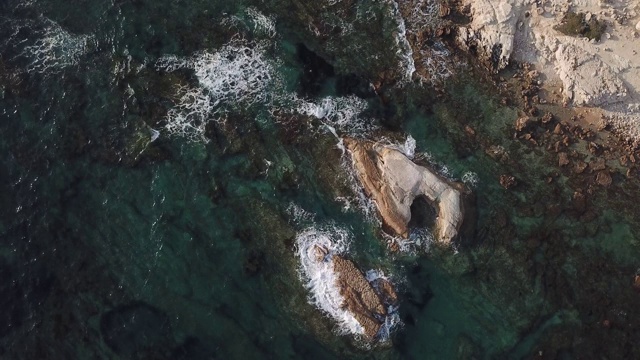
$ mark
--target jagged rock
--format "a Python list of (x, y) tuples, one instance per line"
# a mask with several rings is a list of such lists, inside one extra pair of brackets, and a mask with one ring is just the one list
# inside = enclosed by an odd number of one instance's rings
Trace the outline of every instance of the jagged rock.
[(497, 2), (489, 0), (480, 0), (476, 1), (468, 1), (471, 10), (472, 22), (467, 26), (459, 29), (457, 41), (462, 48), (477, 48), (481, 59), (488, 62), (493, 66), (495, 70), (499, 70), (507, 66), (513, 49), (515, 28), (518, 20), (518, 15), (524, 7), (523, 1), (501, 2)]
[(521, 132), (527, 129), (533, 122), (530, 117), (525, 116), (517, 119), (515, 123), (515, 129), (517, 132)]
[(568, 165), (570, 162), (568, 156), (568, 154), (564, 152), (562, 152), (558, 154), (558, 163), (560, 167), (562, 167)]
[(401, 152), (391, 147), (369, 141), (344, 138), (344, 144), (350, 153), (357, 176), (366, 194), (373, 200), (382, 219), (385, 231), (404, 238), (408, 238), (409, 232), (408, 224), (411, 218), (411, 206), (417, 197), (422, 196), (437, 209), (438, 215), (435, 225), (435, 233), (438, 240), (446, 244), (457, 236), (464, 218), (464, 206), (462, 196), (467, 191), (463, 184), (448, 181), (426, 168), (415, 164)]
[(334, 270), (337, 276), (337, 284), (344, 299), (344, 306), (353, 314), (356, 319), (363, 327), (366, 336), (373, 339), (380, 329), (383, 323), (379, 319), (383, 319), (388, 314), (383, 302), (374, 289), (361, 272), (357, 268), (354, 263), (339, 256), (333, 256), (333, 260)]
[(612, 182), (612, 180), (611, 176), (608, 171), (601, 171), (597, 173), (596, 178), (596, 182), (600, 185), (606, 187), (610, 186)]
[(606, 168), (606, 164), (604, 159), (602, 158), (596, 158), (596, 159), (590, 162), (589, 163), (589, 167), (590, 167), (592, 171), (598, 171), (603, 170)]
[(504, 174), (500, 176), (500, 183), (503, 188), (507, 189), (511, 188), (517, 184), (517, 182), (514, 176)]
[(574, 169), (575, 173), (580, 174), (584, 172), (588, 166), (588, 165), (586, 162), (582, 161), (577, 161)]
[(562, 126), (559, 124), (557, 124), (554, 129), (553, 133), (556, 135), (562, 135), (563, 133)]

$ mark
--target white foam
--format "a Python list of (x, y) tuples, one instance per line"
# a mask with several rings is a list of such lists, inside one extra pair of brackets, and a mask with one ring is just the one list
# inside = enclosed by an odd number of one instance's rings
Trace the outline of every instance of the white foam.
[[(333, 255), (344, 255), (349, 249), (349, 233), (343, 229), (335, 228), (324, 230), (311, 227), (298, 234), (296, 238), (296, 253), (300, 260), (300, 274), (303, 282), (310, 293), (309, 299), (310, 303), (335, 320), (338, 326), (338, 332), (342, 334), (363, 335), (364, 329), (354, 316), (343, 307), (344, 300), (337, 285), (337, 276), (334, 270)], [(323, 259), (318, 260), (318, 249), (322, 249), (326, 254)]]
[(398, 2), (391, 0), (391, 14), (398, 24), (398, 28), (395, 34), (395, 41), (398, 48), (395, 53), (400, 57), (400, 66), (403, 71), (403, 76), (402, 81), (405, 83), (411, 81), (413, 75), (416, 70), (415, 63), (413, 57), (413, 51), (406, 37), (406, 27), (405, 22), (399, 10)]
[(275, 37), (277, 33), (275, 25), (275, 16), (267, 16), (261, 13), (254, 7), (250, 7), (246, 9), (246, 13), (249, 18), (253, 24), (253, 31), (259, 34), (263, 34), (271, 38)]
[(178, 89), (179, 94), (175, 107), (168, 112), (165, 130), (170, 134), (183, 136), (190, 140), (207, 142), (204, 136), (207, 121), (223, 121), (223, 115), (231, 109), (245, 108), (257, 103), (269, 104), (281, 83), (273, 63), (267, 59), (265, 52), (268, 42), (248, 42), (241, 39), (234, 39), (217, 51), (196, 53), (193, 57), (184, 59), (169, 55), (158, 60), (155, 67), (167, 71), (174, 71), (178, 69), (192, 69), (198, 80), (198, 87), (182, 87)]
[(362, 134), (373, 129), (372, 120), (362, 118), (360, 115), (368, 106), (366, 101), (353, 95), (345, 97), (334, 97), (330, 96), (323, 98), (318, 101), (312, 102), (293, 96), (293, 103), (295, 104), (297, 112), (305, 115), (312, 116), (322, 121), (332, 133), (338, 137), (337, 130), (350, 135)]
[(429, 73), (432, 81), (441, 81), (451, 76), (453, 73), (449, 59), (451, 55), (451, 53), (442, 42), (437, 40), (427, 53), (423, 53), (423, 59), (422, 63)]
[(45, 18), (45, 24), (42, 36), (31, 45), (27, 46), (23, 49), (22, 55), (26, 56), (30, 61), (26, 68), (27, 73), (53, 74), (57, 73), (67, 66), (76, 65), (81, 57), (88, 52), (88, 46), (94, 37), (86, 35), (75, 35), (70, 33), (64, 29), (57, 23)]
[(472, 188), (475, 188), (479, 182), (479, 178), (478, 174), (474, 172), (469, 171), (465, 173), (464, 173), (461, 180), (464, 183), (468, 186)]
[(401, 152), (410, 159), (413, 159), (415, 156), (416, 144), (416, 140), (409, 134), (406, 139), (404, 143), (400, 144), (387, 140), (389, 139), (384, 139), (389, 147), (393, 148)]

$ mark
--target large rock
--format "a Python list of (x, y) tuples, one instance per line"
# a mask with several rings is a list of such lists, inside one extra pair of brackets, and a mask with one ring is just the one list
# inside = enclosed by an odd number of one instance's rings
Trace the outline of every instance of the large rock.
[(363, 327), (365, 335), (371, 339), (377, 335), (387, 314), (386, 308), (381, 298), (364, 276), (357, 268), (354, 263), (339, 256), (333, 256), (333, 264), (337, 279), (337, 285), (344, 300), (343, 306), (348, 310)]
[(618, 75), (622, 69), (614, 68), (602, 61), (600, 56), (587, 52), (583, 48), (570, 44), (559, 44), (556, 53), (556, 71), (563, 83), (565, 98), (577, 105), (598, 106), (617, 103), (623, 101), (628, 98), (628, 91), (623, 81)]
[(411, 218), (411, 206), (416, 198), (422, 196), (437, 209), (438, 215), (435, 225), (435, 233), (438, 240), (444, 243), (448, 243), (457, 236), (464, 218), (464, 211), (462, 195), (465, 189), (463, 184), (450, 182), (426, 168), (415, 164), (401, 152), (391, 147), (369, 141), (344, 138), (344, 144), (351, 154), (354, 167), (366, 194), (373, 200), (382, 219), (385, 231), (406, 238), (409, 234), (409, 222)]
[(496, 70), (502, 69), (508, 65), (514, 46), (514, 37), (518, 20), (525, 7), (526, 0), (511, 0), (505, 1), (480, 0), (476, 1), (466, 1), (462, 2), (469, 5), (472, 22), (466, 26), (459, 28), (457, 42), (464, 48), (474, 48), (478, 50), (478, 55), (484, 60), (490, 62)]

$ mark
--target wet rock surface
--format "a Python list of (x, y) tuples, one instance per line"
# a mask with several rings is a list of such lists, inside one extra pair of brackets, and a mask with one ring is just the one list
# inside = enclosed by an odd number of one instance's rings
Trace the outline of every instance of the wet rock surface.
[[(337, 275), (337, 284), (344, 299), (344, 305), (362, 326), (365, 334), (369, 339), (373, 339), (378, 333), (387, 315), (386, 307), (379, 295), (353, 262), (338, 256), (334, 256), (332, 260), (334, 269)], [(387, 291), (394, 293), (393, 289), (388, 287)]]

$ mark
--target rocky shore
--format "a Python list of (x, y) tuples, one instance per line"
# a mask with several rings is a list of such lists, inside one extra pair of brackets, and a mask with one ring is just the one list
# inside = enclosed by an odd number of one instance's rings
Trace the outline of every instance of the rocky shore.
[(538, 79), (542, 93), (535, 101), (539, 103), (552, 103), (573, 107), (578, 111), (597, 110), (594, 121), (602, 121), (609, 125), (625, 139), (637, 144), (640, 139), (640, 45), (640, 2), (633, 0), (611, 2), (592, 0), (570, 1), (563, 0), (535, 1), (531, 0), (465, 1), (458, 3), (457, 10), (471, 18), (470, 24), (459, 27), (456, 42), (458, 46), (476, 54), (487, 66), (495, 71), (503, 70), (512, 62), (531, 64), (531, 71), (536, 71), (540, 75)]

